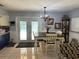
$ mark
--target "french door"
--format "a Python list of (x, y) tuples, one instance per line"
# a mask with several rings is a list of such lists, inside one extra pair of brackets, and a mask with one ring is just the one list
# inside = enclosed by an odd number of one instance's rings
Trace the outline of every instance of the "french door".
[(19, 23), (20, 27), (20, 40), (27, 40), (27, 22), (25, 21), (20, 21), (20, 25)]
[(36, 21), (32, 21), (31, 24), (31, 39), (34, 40), (34, 36), (38, 36), (38, 22)]
[(28, 19), (21, 20), (20, 18), (19, 23), (19, 30), (18, 28), (19, 32), (19, 42), (30, 42), (34, 41), (34, 35), (37, 36), (38, 34), (38, 21), (32, 20), (26, 20)]

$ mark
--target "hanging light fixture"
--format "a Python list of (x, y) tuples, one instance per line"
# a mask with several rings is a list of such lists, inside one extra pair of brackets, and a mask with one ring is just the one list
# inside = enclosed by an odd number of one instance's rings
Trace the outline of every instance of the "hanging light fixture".
[(48, 7), (44, 7), (44, 14), (43, 18), (47, 25), (53, 25), (54, 21), (54, 18), (53, 18), (48, 15), (47, 16), (46, 9)]
[(47, 16), (46, 9), (48, 7), (44, 7), (44, 14), (43, 18), (45, 22), (47, 33), (50, 31), (48, 30), (52, 27), (49, 25), (53, 25), (54, 21), (54, 18), (53, 18), (48, 15)]
[(46, 8), (48, 7), (44, 7), (44, 17), (45, 17), (49, 16), (46, 14)]
[(46, 21), (47, 20), (45, 20), (48, 16), (46, 12), (46, 8), (48, 7), (44, 7), (44, 15), (43, 19)]

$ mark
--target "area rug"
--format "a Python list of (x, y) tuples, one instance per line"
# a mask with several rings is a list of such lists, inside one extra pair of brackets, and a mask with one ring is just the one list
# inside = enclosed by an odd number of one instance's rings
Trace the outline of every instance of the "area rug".
[[(30, 47), (34, 47), (34, 42), (20, 42), (18, 46), (15, 48), (23, 48)], [(38, 48), (39, 47), (39, 43), (37, 43)]]
[(7, 47), (14, 47), (16, 43), (10, 43), (5, 46)]

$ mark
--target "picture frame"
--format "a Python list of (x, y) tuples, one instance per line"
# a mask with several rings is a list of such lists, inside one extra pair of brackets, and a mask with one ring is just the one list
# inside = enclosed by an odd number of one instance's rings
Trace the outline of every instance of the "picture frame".
[(61, 29), (61, 23), (55, 23), (55, 29)]

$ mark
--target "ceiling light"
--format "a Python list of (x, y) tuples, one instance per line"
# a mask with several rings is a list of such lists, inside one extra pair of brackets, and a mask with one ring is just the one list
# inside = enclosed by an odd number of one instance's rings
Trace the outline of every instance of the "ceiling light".
[(54, 21), (54, 18), (53, 18), (48, 15), (47, 16), (46, 8), (48, 7), (44, 7), (44, 16), (41, 18), (43, 18), (45, 22), (45, 26), (48, 34), (50, 28), (52, 27), (49, 25), (53, 25)]

